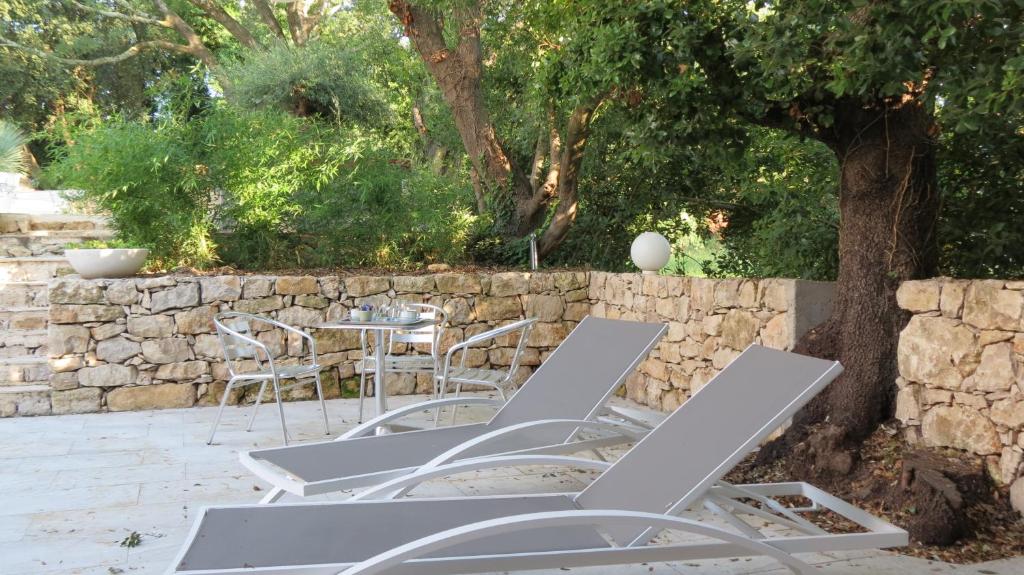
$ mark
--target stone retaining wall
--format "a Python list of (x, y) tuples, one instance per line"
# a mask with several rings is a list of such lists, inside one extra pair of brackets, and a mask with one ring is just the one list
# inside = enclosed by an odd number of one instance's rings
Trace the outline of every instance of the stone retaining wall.
[(831, 310), (832, 283), (782, 279), (746, 280), (718, 280), (685, 277), (592, 272), (590, 284), (590, 298), (594, 303), (591, 313), (598, 317), (664, 322), (668, 322), (668, 332), (656, 349), (627, 382), (627, 394), (633, 400), (668, 411), (673, 410), (708, 381), (752, 342), (779, 349), (792, 349), (799, 336), (825, 319)]
[(900, 336), (898, 351), (900, 377), (896, 413), (910, 442), (968, 451), (986, 457), (990, 474), (1002, 484), (1018, 483), (1023, 494), (1024, 454), (1024, 281), (980, 280), (935, 279), (905, 282), (898, 292), (899, 306), (915, 314)]
[[(539, 318), (516, 378), (523, 380), (585, 315), (669, 322), (668, 335), (627, 384), (630, 398), (663, 409), (673, 409), (752, 341), (788, 350), (804, 331), (826, 317), (832, 284), (791, 280), (720, 280), (594, 272), (511, 272), (491, 274), (444, 273), (420, 276), (373, 277), (173, 276), (111, 280), (84, 280), (71, 275), (50, 284), (49, 339), (53, 414), (192, 406), (218, 402), (227, 374), (211, 320), (215, 313), (230, 310), (267, 315), (300, 328), (345, 316), (351, 307), (365, 303), (380, 304), (396, 300), (444, 305), (453, 326), (445, 331), (442, 348), (499, 324), (527, 316)], [(337, 396), (341, 391), (335, 373), (345, 382), (355, 377), (353, 363), (361, 356), (357, 332), (345, 330), (313, 330), (322, 364), (342, 367), (329, 371), (328, 395)], [(258, 335), (283, 363), (295, 362), (302, 353), (301, 342), (275, 329)], [(508, 366), (514, 342), (499, 342), (499, 346), (471, 353), (469, 366)], [(389, 394), (429, 391), (430, 377), (405, 374), (388, 377)], [(292, 398), (311, 397), (309, 385), (294, 392)], [(231, 402), (251, 400), (257, 386), (250, 386), (247, 398), (237, 394)]]

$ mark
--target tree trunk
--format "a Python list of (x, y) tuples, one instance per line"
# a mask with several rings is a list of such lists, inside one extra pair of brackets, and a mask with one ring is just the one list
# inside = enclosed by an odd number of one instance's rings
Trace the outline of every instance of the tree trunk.
[(860, 103), (840, 104), (830, 144), (841, 165), (839, 267), (831, 318), (804, 336), (797, 346), (797, 351), (840, 361), (846, 371), (796, 417), (792, 430), (764, 456), (778, 456), (806, 437), (807, 425), (824, 422), (833, 429), (816, 432), (836, 439), (827, 446), (814, 448), (797, 462), (795, 471), (809, 477), (845, 474), (854, 459), (842, 451), (866, 438), (892, 411), (897, 373), (896, 354), (898, 336), (910, 317), (897, 306), (895, 292), (902, 281), (935, 275), (938, 262), (934, 231), (938, 210), (938, 199), (933, 118), (915, 99), (896, 107), (867, 109)]

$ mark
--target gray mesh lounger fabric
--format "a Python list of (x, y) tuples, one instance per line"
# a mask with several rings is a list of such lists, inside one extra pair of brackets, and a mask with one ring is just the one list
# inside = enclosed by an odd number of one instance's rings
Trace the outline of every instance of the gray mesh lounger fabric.
[[(273, 466), (293, 478), (309, 482), (405, 469), (423, 464), (446, 450), (474, 437), (509, 425), (545, 419), (587, 419), (594, 415), (660, 339), (666, 328), (663, 324), (645, 323), (586, 317), (488, 423), (323, 442), (252, 451), (248, 454), (253, 460)], [(495, 454), (512, 450), (560, 443), (566, 439), (564, 430), (527, 432), (492, 444), (487, 451), (470, 455)]]

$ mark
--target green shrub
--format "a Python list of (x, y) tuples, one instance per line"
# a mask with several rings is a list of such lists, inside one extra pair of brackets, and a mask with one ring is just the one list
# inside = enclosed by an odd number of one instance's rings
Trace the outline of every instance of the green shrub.
[(0, 172), (25, 173), (28, 167), (24, 150), (27, 139), (23, 133), (15, 126), (11, 123), (0, 120)]
[(168, 121), (154, 125), (115, 118), (100, 124), (91, 124), (80, 129), (74, 135), (74, 145), (57, 149), (57, 160), (47, 168), (49, 178), (78, 191), (71, 193), (70, 199), (90, 203), (109, 213), (111, 225), (121, 240), (150, 250), (151, 262), (158, 267), (192, 266), (202, 268), (210, 265), (217, 259), (212, 238), (212, 195), (207, 179), (205, 166), (195, 160), (192, 143), (195, 135), (190, 126)]

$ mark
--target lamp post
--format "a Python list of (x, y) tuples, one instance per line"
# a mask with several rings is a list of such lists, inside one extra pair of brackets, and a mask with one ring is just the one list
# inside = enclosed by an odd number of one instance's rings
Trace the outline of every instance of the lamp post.
[(668, 263), (671, 255), (671, 247), (668, 240), (658, 232), (644, 232), (637, 236), (630, 247), (631, 258), (636, 266), (642, 270), (644, 274), (655, 274)]

